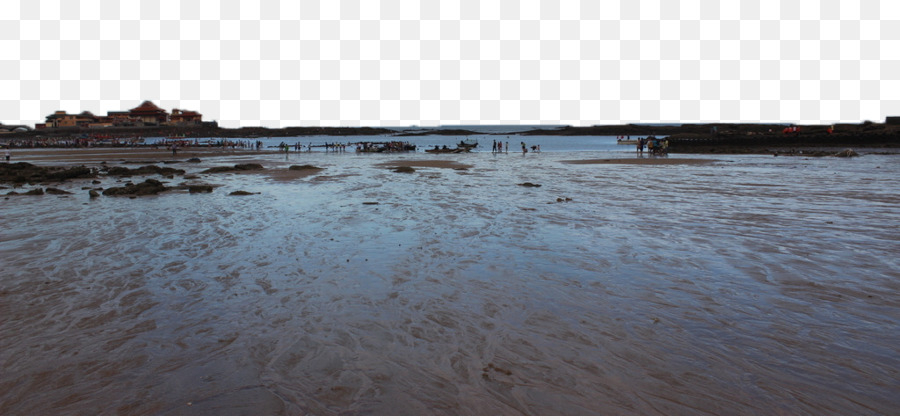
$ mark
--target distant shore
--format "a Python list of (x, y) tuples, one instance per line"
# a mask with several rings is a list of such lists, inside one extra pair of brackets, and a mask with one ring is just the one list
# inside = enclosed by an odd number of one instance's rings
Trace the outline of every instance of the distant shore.
[(628, 138), (651, 135), (664, 136), (669, 140), (671, 153), (770, 153), (774, 151), (787, 152), (812, 148), (855, 148), (900, 149), (900, 125), (868, 122), (858, 124), (800, 125), (798, 133), (783, 134), (786, 124), (712, 124), (650, 125), (637, 124), (615, 125), (599, 125), (584, 127), (566, 126), (558, 128), (496, 133), (479, 132), (476, 125), (471, 130), (438, 128), (401, 130), (376, 127), (298, 127), (276, 128), (256, 127), (226, 128), (203, 126), (119, 127), (99, 128), (58, 128), (18, 132), (0, 133), (0, 145), (16, 147), (18, 142), (42, 139), (74, 139), (88, 137), (138, 138), (166, 137), (192, 139), (203, 138), (242, 139), (317, 136), (459, 136), (490, 135), (553, 136), (622, 136)]

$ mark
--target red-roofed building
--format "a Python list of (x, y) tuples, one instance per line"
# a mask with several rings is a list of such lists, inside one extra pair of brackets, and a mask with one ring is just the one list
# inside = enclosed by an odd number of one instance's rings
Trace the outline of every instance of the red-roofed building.
[(129, 115), (140, 120), (146, 125), (165, 125), (169, 119), (169, 115), (166, 111), (152, 103), (151, 101), (145, 101), (139, 106), (133, 109), (129, 110)]
[(47, 127), (73, 127), (77, 126), (77, 115), (69, 114), (65, 111), (60, 110), (46, 117), (46, 123)]
[(170, 124), (175, 125), (200, 125), (202, 122), (202, 116), (199, 112), (177, 109), (173, 109), (172, 113), (170, 117)]

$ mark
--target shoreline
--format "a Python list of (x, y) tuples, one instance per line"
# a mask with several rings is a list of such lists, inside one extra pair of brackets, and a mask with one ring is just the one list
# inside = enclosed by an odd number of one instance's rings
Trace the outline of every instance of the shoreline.
[[(0, 144), (4, 145), (14, 141), (24, 141), (48, 138), (71, 139), (93, 136), (123, 138), (146, 137), (170, 137), (226, 139), (239, 138), (243, 139), (321, 136), (357, 136), (390, 135), (400, 137), (421, 136), (500, 135), (548, 136), (666, 136), (673, 140), (686, 140), (725, 143), (773, 143), (790, 145), (799, 141), (816, 142), (825, 141), (829, 143), (839, 142), (850, 146), (880, 141), (900, 148), (900, 124), (877, 123), (866, 121), (855, 125), (846, 123), (801, 125), (786, 123), (714, 123), (659, 125), (629, 124), (580, 126), (563, 126), (559, 128), (524, 130), (499, 133), (485, 132), (478, 129), (479, 125), (472, 125), (468, 129), (439, 127), (420, 129), (411, 127), (399, 130), (380, 127), (293, 127), (277, 128), (255, 127), (224, 128), (213, 126), (166, 126), (89, 128), (83, 127), (50, 128), (20, 132), (0, 132)], [(800, 129), (799, 134), (787, 136), (782, 134), (782, 129), (793, 125)]]

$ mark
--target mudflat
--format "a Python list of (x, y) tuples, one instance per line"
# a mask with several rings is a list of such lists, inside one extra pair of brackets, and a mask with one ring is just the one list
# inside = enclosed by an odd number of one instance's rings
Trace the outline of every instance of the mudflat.
[[(900, 220), (900, 155), (865, 155), (853, 158), (755, 155), (634, 159), (620, 153), (461, 154), (430, 161), (425, 154), (197, 152), (201, 162), (187, 162), (191, 152), (139, 151), (13, 151), (13, 162), (32, 152), (29, 162), (47, 166), (85, 165), (91, 170), (65, 182), (2, 184), (0, 231), (0, 413), (63, 415), (534, 415), (789, 414), (794, 415), (887, 414), (899, 411), (896, 380), (900, 363), (900, 265), (896, 259)], [(135, 196), (97, 194), (130, 184), (163, 187), (159, 194)], [(72, 194), (24, 195), (29, 191), (53, 187)], [(414, 172), (395, 173), (399, 166), (416, 167)], [(671, 164), (629, 164), (637, 159)]]

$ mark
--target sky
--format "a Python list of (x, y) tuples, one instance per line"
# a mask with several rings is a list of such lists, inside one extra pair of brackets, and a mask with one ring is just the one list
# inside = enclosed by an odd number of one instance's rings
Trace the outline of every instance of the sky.
[(900, 114), (900, 2), (885, 0), (838, 1), (598, 0), (474, 0), (427, 2), (398, 0), (254, 1), (185, 2), (169, 0), (8, 0), (0, 16), (0, 123), (34, 125), (55, 111), (104, 113), (134, 108), (147, 99), (164, 108), (196, 110), (223, 126), (390, 126), (458, 124), (593, 124), (691, 122), (780, 122), (817, 123), (883, 121), (885, 116)]

